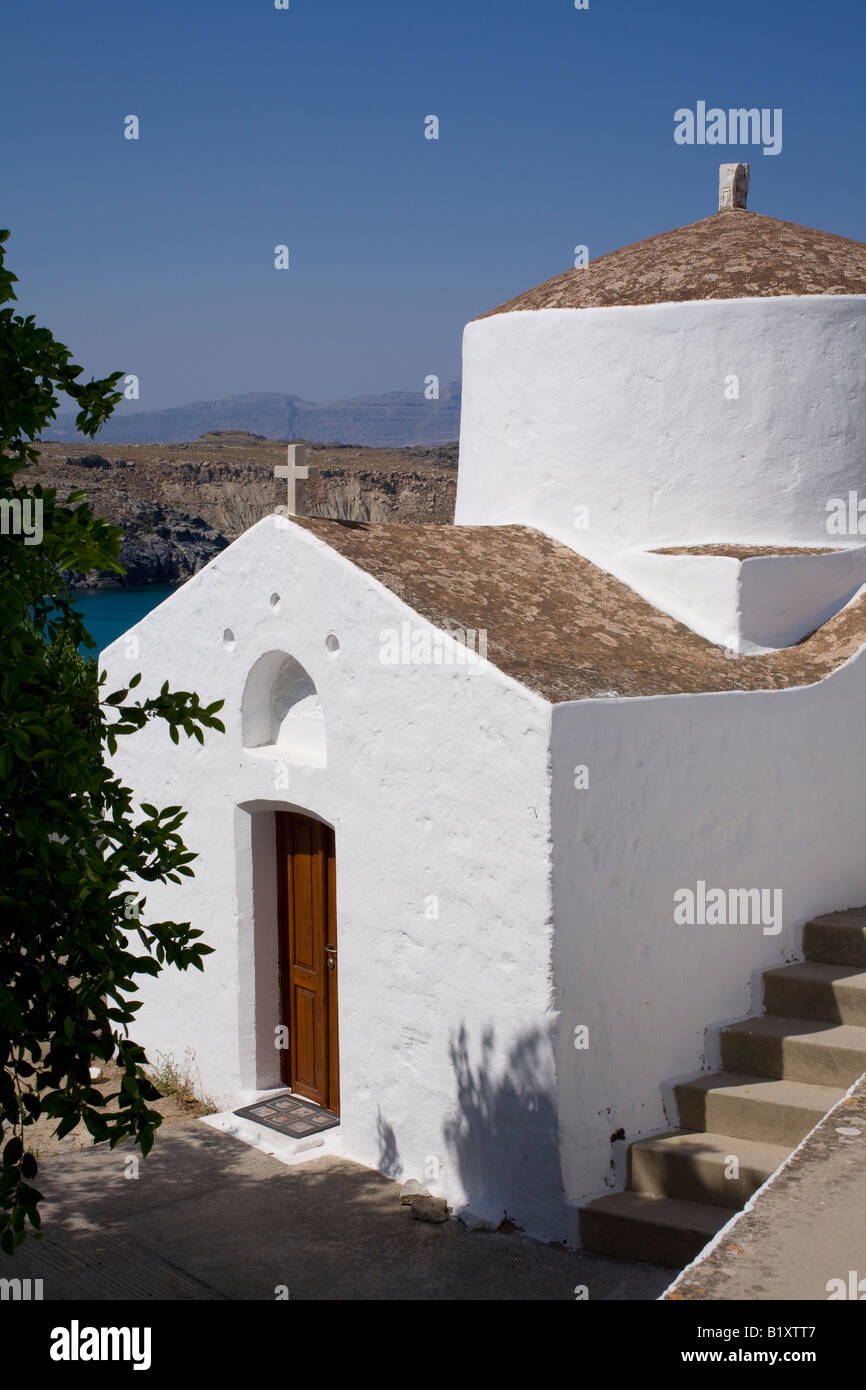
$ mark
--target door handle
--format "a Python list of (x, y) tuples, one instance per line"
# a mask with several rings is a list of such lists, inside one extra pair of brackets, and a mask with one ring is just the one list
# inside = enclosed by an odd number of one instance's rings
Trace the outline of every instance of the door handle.
[(327, 967), (330, 971), (336, 968), (336, 957), (337, 951), (335, 947), (331, 946), (326, 946), (325, 949), (326, 955)]

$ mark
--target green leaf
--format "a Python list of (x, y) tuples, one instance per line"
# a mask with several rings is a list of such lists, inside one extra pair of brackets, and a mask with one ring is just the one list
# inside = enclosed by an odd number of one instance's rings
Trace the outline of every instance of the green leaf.
[(97, 1142), (103, 1142), (109, 1139), (110, 1132), (105, 1120), (100, 1116), (96, 1110), (88, 1109), (84, 1114), (82, 1118), (87, 1129)]
[(23, 1144), (20, 1137), (16, 1136), (6, 1144), (3, 1153), (3, 1163), (4, 1167), (12, 1167), (18, 1164), (22, 1156), (23, 1150)]
[(60, 1122), (54, 1132), (56, 1138), (61, 1139), (75, 1128), (79, 1121), (79, 1117), (77, 1113), (73, 1113), (65, 1116)]

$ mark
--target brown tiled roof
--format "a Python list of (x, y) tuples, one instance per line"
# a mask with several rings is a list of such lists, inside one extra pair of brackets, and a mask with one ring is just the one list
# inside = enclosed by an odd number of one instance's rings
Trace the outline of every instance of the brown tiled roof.
[(801, 644), (768, 655), (727, 659), (724, 651), (643, 600), (633, 590), (573, 551), (536, 530), (521, 526), (452, 526), (349, 522), (297, 517), (295, 521), (379, 581), (435, 627), (487, 630), (487, 658), (504, 672), (554, 703), (603, 695), (640, 696), (732, 690), (778, 689), (815, 683), (829, 674), (866, 644), (866, 597), (858, 599)]
[(571, 269), (489, 311), (480, 318), (507, 312), (553, 308), (603, 307), (689, 301), (801, 295), (866, 294), (866, 244), (741, 209), (729, 209), (692, 224), (652, 237), (601, 256), (581, 269)]

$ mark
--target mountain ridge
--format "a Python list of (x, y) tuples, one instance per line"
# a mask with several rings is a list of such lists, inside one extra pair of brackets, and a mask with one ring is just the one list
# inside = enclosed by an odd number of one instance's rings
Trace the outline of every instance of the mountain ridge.
[[(402, 391), (317, 403), (285, 392), (246, 393), (154, 411), (137, 411), (109, 419), (96, 436), (95, 443), (181, 443), (197, 441), (203, 434), (218, 431), (240, 431), (260, 434), (272, 440), (305, 440), (312, 443), (353, 445), (382, 448), (451, 443), (457, 440), (459, 432), (461, 382), (455, 380), (441, 388), (438, 400), (427, 400), (423, 392)], [(75, 411), (61, 414), (41, 437), (47, 442), (81, 442), (85, 438), (75, 430)]]

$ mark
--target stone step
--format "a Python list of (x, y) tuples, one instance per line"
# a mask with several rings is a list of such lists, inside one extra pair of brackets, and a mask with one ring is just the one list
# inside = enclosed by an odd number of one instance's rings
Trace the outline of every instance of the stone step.
[(597, 1198), (582, 1209), (580, 1221), (581, 1237), (584, 1248), (617, 1258), (646, 1261), (680, 1269), (695, 1258), (716, 1233), (730, 1218), (730, 1211), (710, 1204), (665, 1198), (627, 1191)]
[(726, 1072), (701, 1075), (674, 1087), (678, 1107), (680, 1124), (685, 1128), (748, 1139), (793, 1149), (843, 1096), (847, 1087), (825, 1087), (788, 1080), (779, 1080), (748, 1073)]
[(721, 1030), (722, 1072), (679, 1083), (674, 1088), (682, 1129), (631, 1143), (628, 1155), (628, 1190), (591, 1201), (581, 1212), (581, 1234), (584, 1247), (614, 1257), (648, 1261), (680, 1268), (696, 1257), (728, 1219), (783, 1164), (790, 1153), (866, 1071), (866, 907), (819, 916), (806, 924), (803, 935), (805, 962), (764, 972), (765, 1015), (728, 1025)]
[(638, 1193), (709, 1204), (733, 1210), (741, 1208), (759, 1187), (770, 1177), (789, 1155), (790, 1147), (707, 1132), (675, 1131), (637, 1141), (630, 1146), (628, 1156), (629, 1188)]
[(861, 907), (819, 916), (806, 923), (803, 933), (803, 951), (807, 961), (816, 961), (841, 965), (866, 967), (866, 908)]
[(855, 966), (845, 966), (815, 961), (775, 968), (764, 973), (764, 1009), (770, 1014), (850, 1024), (866, 1028), (866, 973)]
[(721, 1030), (721, 1052), (724, 1068), (823, 1086), (848, 1087), (866, 1072), (866, 1029), (846, 1024), (817, 1024), (813, 1020), (772, 1015), (746, 1019), (726, 1026)]

